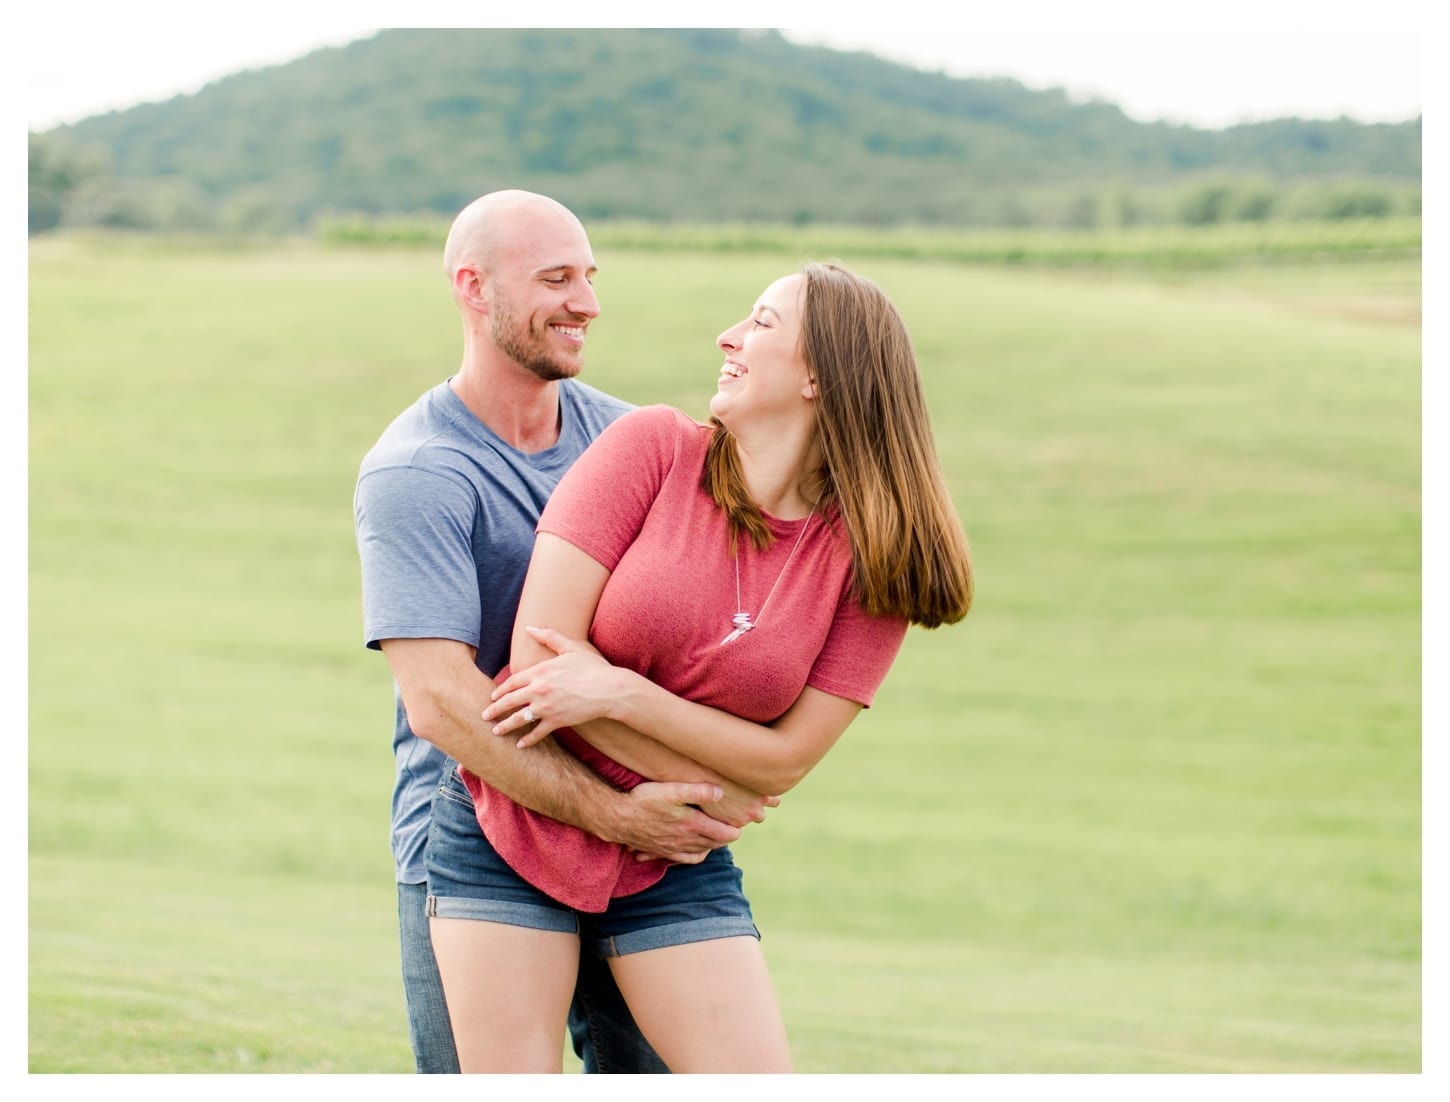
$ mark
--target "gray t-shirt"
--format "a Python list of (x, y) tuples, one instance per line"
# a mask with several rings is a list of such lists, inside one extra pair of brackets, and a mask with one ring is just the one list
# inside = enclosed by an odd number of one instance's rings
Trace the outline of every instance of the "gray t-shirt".
[[(361, 463), (354, 504), (361, 568), (365, 645), (377, 650), (382, 639), (443, 637), (477, 648), (476, 666), (491, 678), (508, 662), (513, 624), (540, 512), (562, 475), (601, 430), (632, 407), (574, 379), (560, 382), (561, 429), (557, 445), (545, 451), (526, 455), (507, 444), (473, 415), (445, 382), (429, 390), (389, 426)], [(394, 753), (397, 774), (392, 804), (392, 846), (399, 883), (422, 883), (426, 878), (423, 853), (428, 831), (432, 797), (450, 761), (440, 750), (413, 735), (395, 687)]]

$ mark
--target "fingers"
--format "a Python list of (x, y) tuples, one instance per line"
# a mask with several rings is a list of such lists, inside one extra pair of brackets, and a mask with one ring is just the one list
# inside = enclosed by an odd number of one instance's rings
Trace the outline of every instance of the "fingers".
[[(505, 692), (506, 688), (512, 683), (512, 679), (494, 691), (492, 703), (481, 713), (484, 720), (493, 720), (517, 712), (530, 704), (529, 693), (522, 687), (516, 687), (512, 690)], [(494, 733), (503, 733), (496, 728)]]
[(516, 748), (524, 749), (534, 745), (550, 735), (554, 728), (541, 721), (533, 730), (527, 732), (517, 740), (515, 744)]
[(702, 862), (711, 850), (695, 852), (687, 852), (660, 854), (654, 854), (636, 851), (634, 855), (635, 860), (643, 862), (661, 858), (679, 864), (696, 864)]
[(554, 651), (556, 655), (575, 654), (585, 655), (603, 660), (598, 650), (589, 641), (575, 639), (554, 629), (529, 625), (525, 629), (531, 637)]
[[(489, 694), (489, 700), (496, 700), (500, 697), (517, 689), (521, 689), (528, 684), (532, 677), (528, 670), (524, 670), (519, 673), (509, 674), (509, 679), (505, 683), (493, 685), (493, 692)], [(488, 711), (493, 712), (492, 707)]]
[(526, 694), (521, 691), (505, 696), (480, 714), (486, 720), (509, 713), (492, 727), (492, 733), (501, 736), (508, 736), (519, 732), (523, 732), (516, 742), (518, 748), (527, 748), (541, 741), (560, 726), (546, 718), (535, 715)]
[(520, 749), (534, 745), (557, 729), (558, 724), (535, 714), (528, 692), (521, 689), (500, 697), (481, 714), (487, 720), (504, 717), (492, 727), (492, 734), (503, 736), (523, 732), (516, 744)]
[(714, 802), (723, 798), (724, 790), (717, 785), (701, 782), (663, 782), (671, 801), (680, 804), (695, 805)]
[(713, 818), (692, 804), (702, 801), (709, 802), (723, 795), (719, 787), (710, 783), (665, 782), (645, 782), (629, 792), (636, 810), (626, 822), (621, 840), (639, 853), (662, 856), (679, 863), (697, 863), (712, 851), (739, 839), (741, 829)]
[(696, 811), (697, 820), (692, 820), (691, 824), (698, 833), (710, 841), (713, 847), (728, 844), (738, 840), (741, 834), (741, 829), (723, 821), (714, 819), (703, 812)]
[(552, 628), (531, 626), (525, 628), (526, 632), (533, 638), (559, 655), (580, 649), (580, 644)]
[(733, 806), (728, 804), (705, 805), (702, 809), (712, 818), (736, 828), (740, 829), (764, 820), (758, 811), (747, 807)]

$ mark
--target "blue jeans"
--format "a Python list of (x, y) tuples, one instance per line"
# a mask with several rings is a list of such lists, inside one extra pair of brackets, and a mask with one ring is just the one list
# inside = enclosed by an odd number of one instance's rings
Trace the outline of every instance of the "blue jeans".
[(426, 884), (410, 884), (399, 883), (397, 887), (403, 985), (408, 1014), (410, 1039), (417, 1074), (457, 1074), (460, 1070), (439, 971), (433, 953), (426, 910)]
[[(410, 1037), (417, 1073), (457, 1074), (459, 1067), (438, 967), (432, 951), (426, 907), (426, 884), (398, 884), (403, 983), (408, 1012)], [(668, 1069), (641, 1035), (619, 991), (606, 962), (581, 953), (579, 977), (569, 1015), (569, 1030), (575, 1053), (582, 1059), (585, 1073), (668, 1073)]]
[(743, 878), (727, 847), (714, 850), (701, 863), (672, 866), (662, 880), (636, 893), (612, 898), (602, 913), (577, 911), (530, 884), (500, 856), (479, 827), (472, 798), (455, 771), (448, 772), (434, 794), (426, 856), (429, 914), (434, 917), (478, 920), (575, 935), (580, 939), (581, 955), (605, 958), (728, 937), (760, 936), (743, 890)]

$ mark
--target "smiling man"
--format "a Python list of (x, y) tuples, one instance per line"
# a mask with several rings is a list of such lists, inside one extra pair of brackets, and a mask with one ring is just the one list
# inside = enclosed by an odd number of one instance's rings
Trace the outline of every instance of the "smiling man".
[[(430, 389), (392, 423), (362, 462), (354, 502), (362, 578), (365, 642), (388, 659), (396, 684), (392, 842), (398, 886), (404, 984), (416, 1065), (419, 1072), (457, 1072), (458, 1062), (426, 917), (426, 852), (433, 798), (446, 772), (462, 764), (523, 805), (637, 850), (691, 864), (740, 836), (738, 826), (715, 820), (691, 805), (709, 805), (721, 792), (709, 784), (657, 783), (620, 793), (552, 742), (526, 751), (491, 735), (482, 718), (496, 673), (508, 663), (511, 633), (540, 511), (562, 475), (593, 439), (630, 406), (578, 381), (587, 331), (600, 310), (592, 283), (596, 265), (585, 229), (569, 210), (550, 198), (519, 190), (485, 194), (459, 214), (445, 243), (444, 266), (463, 328), (463, 356), (456, 375)], [(570, 1028), (587, 1071), (666, 1071), (640, 1036), (605, 967), (584, 955)]]

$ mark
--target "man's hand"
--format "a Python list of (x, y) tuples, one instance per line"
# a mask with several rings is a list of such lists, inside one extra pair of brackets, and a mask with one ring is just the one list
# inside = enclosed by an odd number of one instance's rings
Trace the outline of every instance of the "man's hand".
[[(490, 705), (482, 714), (482, 719), (495, 723), (494, 734), (515, 737), (518, 748), (531, 747), (560, 728), (577, 727), (592, 720), (607, 718), (610, 707), (622, 693), (621, 681), (636, 676), (609, 664), (593, 646), (551, 629), (530, 626), (525, 629), (531, 638), (547, 647), (556, 656), (510, 676), (495, 687)], [(736, 828), (765, 821), (765, 808), (779, 806), (779, 796), (764, 796), (718, 777), (723, 797), (693, 801), (711, 817)], [(584, 736), (596, 742), (607, 736), (597, 728)], [(670, 776), (663, 769), (654, 776)], [(608, 754), (612, 748), (607, 744), (601, 747)], [(647, 776), (652, 770), (639, 769)]]
[(636, 851), (640, 861), (660, 856), (681, 864), (700, 863), (710, 852), (738, 839), (741, 832), (739, 828), (711, 817), (695, 805), (717, 802), (724, 798), (723, 790), (717, 785), (679, 782), (644, 782), (627, 793), (623, 814), (608, 837)]
[(765, 809), (779, 806), (781, 801), (779, 796), (763, 796), (732, 782), (727, 781), (719, 786), (725, 791), (721, 799), (700, 804), (700, 809), (713, 818), (741, 829), (752, 823), (762, 823), (766, 818)]

